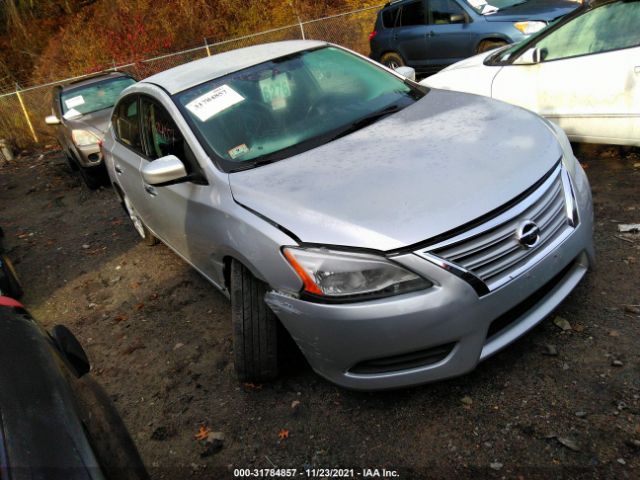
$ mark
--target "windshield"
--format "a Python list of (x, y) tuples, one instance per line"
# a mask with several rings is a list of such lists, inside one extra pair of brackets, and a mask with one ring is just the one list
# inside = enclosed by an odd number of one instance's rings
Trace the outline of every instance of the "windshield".
[(505, 10), (514, 6), (526, 3), (529, 0), (466, 0), (469, 5), (477, 12), (480, 14), (485, 15), (497, 12), (499, 10)]
[(198, 86), (177, 94), (174, 98), (208, 153), (218, 158), (222, 168), (231, 171), (254, 167), (261, 163), (278, 160), (315, 147), (369, 124), (416, 101), (424, 95), (424, 91), (389, 73), (380, 67), (334, 46), (305, 51), (257, 65)]
[(135, 83), (135, 80), (129, 77), (118, 77), (63, 91), (61, 95), (62, 112), (65, 117), (69, 114), (86, 114), (112, 107), (120, 94), (125, 88)]

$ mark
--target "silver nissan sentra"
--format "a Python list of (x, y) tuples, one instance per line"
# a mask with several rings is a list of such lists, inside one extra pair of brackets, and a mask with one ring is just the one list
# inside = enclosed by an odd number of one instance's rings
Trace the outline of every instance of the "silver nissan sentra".
[(291, 336), (315, 371), (340, 386), (369, 390), (415, 385), (465, 373), (542, 321), (574, 289), (593, 261), (593, 213), (589, 183), (562, 130), (534, 113), (483, 97), (428, 88), (344, 48), (318, 41), (292, 41), (250, 47), (209, 57), (156, 74), (126, 89), (117, 102), (103, 148), (111, 180), (138, 233), (147, 244), (163, 241), (231, 299), (235, 366), (242, 381), (264, 381), (277, 376), (284, 334)]

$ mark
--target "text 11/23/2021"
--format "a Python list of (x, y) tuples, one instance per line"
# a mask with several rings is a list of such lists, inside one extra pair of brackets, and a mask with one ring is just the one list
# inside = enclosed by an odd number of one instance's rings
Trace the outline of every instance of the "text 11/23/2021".
[(293, 478), (297, 477), (310, 478), (400, 478), (399, 474), (396, 470), (383, 468), (363, 468), (359, 469), (323, 468), (294, 469), (280, 468), (273, 468), (267, 469), (263, 468), (257, 469), (240, 469), (234, 469), (234, 478)]

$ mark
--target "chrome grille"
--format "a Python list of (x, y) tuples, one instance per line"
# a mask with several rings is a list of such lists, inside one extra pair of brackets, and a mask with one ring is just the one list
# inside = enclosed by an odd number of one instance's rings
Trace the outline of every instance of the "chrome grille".
[[(575, 203), (568, 174), (559, 164), (540, 186), (520, 203), (482, 224), (416, 253), (448, 269), (457, 270), (463, 278), (471, 276), (482, 281), (489, 291), (495, 290), (520, 274), (531, 265), (539, 260), (567, 237), (575, 227)], [(521, 242), (517, 236), (518, 227), (528, 221), (534, 222), (540, 230), (537, 242), (534, 246), (528, 247)]]

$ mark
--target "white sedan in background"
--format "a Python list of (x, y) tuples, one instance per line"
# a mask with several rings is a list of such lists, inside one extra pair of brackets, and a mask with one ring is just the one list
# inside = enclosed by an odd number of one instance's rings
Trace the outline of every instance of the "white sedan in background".
[(527, 108), (553, 121), (563, 128), (572, 141), (640, 146), (640, 0), (616, 0), (581, 9), (529, 39), (518, 44), (478, 55), (457, 63), (430, 77), (423, 80), (422, 84), (430, 87), (462, 91), (487, 96)]

